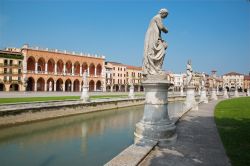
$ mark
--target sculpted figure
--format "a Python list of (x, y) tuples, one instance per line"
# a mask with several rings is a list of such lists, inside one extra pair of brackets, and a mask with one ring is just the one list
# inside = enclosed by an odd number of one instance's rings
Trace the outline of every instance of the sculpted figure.
[(206, 76), (205, 78), (205, 73), (203, 71), (202, 75), (201, 86), (203, 89), (205, 86)]
[(167, 9), (161, 9), (157, 15), (153, 17), (150, 23), (146, 33), (144, 45), (144, 49), (143, 68), (142, 66), (144, 75), (153, 75), (161, 73), (162, 69), (163, 62), (165, 54), (165, 51), (167, 47), (167, 43), (161, 38), (161, 31), (165, 33), (169, 32), (168, 31), (166, 27), (163, 24), (162, 20), (166, 18), (168, 14), (168, 13)]
[(188, 60), (187, 66), (186, 67), (186, 71), (187, 75), (186, 84), (187, 86), (191, 85), (192, 78), (193, 76), (193, 72), (191, 64), (191, 60)]

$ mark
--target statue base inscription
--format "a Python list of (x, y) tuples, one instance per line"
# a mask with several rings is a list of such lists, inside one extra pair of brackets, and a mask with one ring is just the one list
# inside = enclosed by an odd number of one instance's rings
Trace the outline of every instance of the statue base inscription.
[(177, 137), (175, 124), (169, 119), (168, 110), (168, 89), (173, 84), (166, 80), (167, 76), (163, 74), (158, 75), (149, 75), (146, 80), (141, 82), (145, 89), (145, 101), (144, 114), (142, 120), (136, 124), (136, 127), (134, 135), (135, 137), (135, 143), (143, 142), (147, 144), (153, 141), (157, 141), (159, 146), (163, 147), (173, 143), (176, 141)]

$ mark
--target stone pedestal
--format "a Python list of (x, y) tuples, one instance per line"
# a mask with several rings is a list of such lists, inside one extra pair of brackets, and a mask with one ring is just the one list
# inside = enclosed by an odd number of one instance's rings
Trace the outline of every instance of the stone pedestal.
[(139, 143), (142, 142), (146, 144), (150, 144), (150, 142), (154, 141), (158, 142), (158, 146), (162, 146), (163, 147), (173, 143), (176, 141), (177, 137), (175, 124), (169, 119), (168, 110), (168, 89), (173, 84), (167, 81), (165, 74), (158, 76), (150, 76), (147, 80), (142, 82), (145, 89), (145, 101), (144, 114), (142, 120), (136, 124), (136, 128), (134, 133), (135, 139), (135, 143)]
[(81, 102), (89, 102), (90, 101), (88, 91), (88, 86), (84, 85), (83, 84), (81, 97), (80, 99), (83, 101)]
[(250, 89), (247, 89), (247, 96), (250, 96)]
[(183, 89), (183, 87), (181, 87), (180, 96), (184, 96)]
[(227, 90), (225, 89), (223, 94), (223, 98), (227, 99), (228, 98), (229, 98)]
[(216, 88), (212, 88), (211, 93), (211, 100), (218, 100), (217, 96), (217, 92)]
[(206, 92), (206, 88), (203, 88), (201, 89), (200, 102), (207, 103), (208, 103), (208, 100)]
[(198, 108), (198, 104), (195, 99), (195, 87), (193, 86), (187, 86), (186, 94), (185, 109), (186, 110), (191, 108), (192, 110), (196, 110), (197, 112)]
[(131, 99), (134, 99), (135, 95), (134, 94), (134, 86), (132, 84), (129, 89), (129, 95), (127, 96)]
[(235, 92), (234, 97), (239, 97), (239, 94), (237, 88), (236, 88)]

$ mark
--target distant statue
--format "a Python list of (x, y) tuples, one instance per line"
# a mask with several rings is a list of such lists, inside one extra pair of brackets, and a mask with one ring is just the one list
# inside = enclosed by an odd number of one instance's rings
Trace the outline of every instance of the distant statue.
[(165, 51), (167, 47), (167, 43), (161, 38), (161, 31), (165, 33), (169, 32), (168, 31), (166, 27), (164, 27), (162, 20), (166, 18), (168, 16), (168, 12), (167, 9), (161, 9), (157, 15), (153, 17), (150, 23), (146, 33), (144, 44), (144, 50), (143, 67), (143, 72), (145, 76), (148, 75), (153, 75), (160, 74), (162, 71), (162, 67), (165, 55)]
[(204, 88), (205, 86), (206, 77), (204, 71), (202, 74), (201, 85), (201, 87)]
[(190, 86), (192, 82), (193, 72), (191, 64), (191, 60), (188, 60), (188, 62), (186, 68), (187, 77), (186, 80), (186, 86)]
[(52, 91), (52, 81), (50, 81), (49, 84), (49, 91)]
[(87, 79), (87, 71), (85, 70), (83, 74), (83, 85), (87, 87), (88, 86)]

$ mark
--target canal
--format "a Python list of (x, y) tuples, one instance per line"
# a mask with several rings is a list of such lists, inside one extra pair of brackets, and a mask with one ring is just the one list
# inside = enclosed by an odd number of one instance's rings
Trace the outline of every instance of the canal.
[[(55, 165), (66, 166), (70, 165), (79, 166), (87, 165), (90, 166), (97, 166), (102, 165), (109, 161), (123, 150), (133, 143), (133, 135), (135, 124), (143, 117), (143, 105), (139, 106), (129, 107), (88, 114), (84, 114), (61, 118), (32, 123), (0, 129), (0, 166), (7, 166), (21, 165), (30, 166), (57, 166)], [(179, 111), (183, 108), (182, 104), (169, 104), (169, 108), (173, 111)]]

